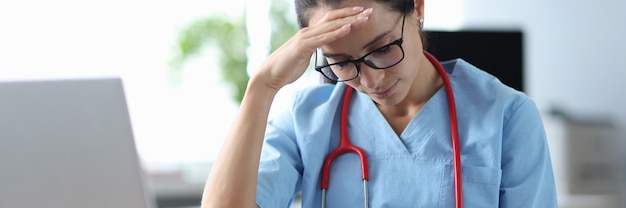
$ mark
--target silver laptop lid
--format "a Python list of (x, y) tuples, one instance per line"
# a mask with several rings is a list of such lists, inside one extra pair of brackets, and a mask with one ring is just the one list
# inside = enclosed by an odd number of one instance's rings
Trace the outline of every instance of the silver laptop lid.
[(100, 78), (0, 81), (0, 207), (33, 207), (71, 208), (75, 207), (140, 208), (149, 208), (155, 205), (152, 195), (146, 190), (134, 140), (121, 79), (114, 77)]

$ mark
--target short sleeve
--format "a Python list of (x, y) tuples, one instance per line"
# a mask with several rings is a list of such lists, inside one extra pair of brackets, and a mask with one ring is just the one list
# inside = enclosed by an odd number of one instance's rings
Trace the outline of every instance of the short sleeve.
[(517, 207), (522, 208), (539, 207), (543, 208), (550, 207), (558, 207), (553, 172), (544, 127), (539, 113), (534, 103), (529, 99), (525, 99), (510, 113), (510, 117), (506, 118), (503, 131), (502, 156), (502, 181), (500, 189), (500, 207)]
[(257, 205), (263, 208), (270, 207), (289, 207), (298, 187), (301, 182), (302, 169), (301, 158), (295, 138), (294, 125), (292, 114), (287, 112), (277, 116), (268, 122), (258, 171), (257, 192)]

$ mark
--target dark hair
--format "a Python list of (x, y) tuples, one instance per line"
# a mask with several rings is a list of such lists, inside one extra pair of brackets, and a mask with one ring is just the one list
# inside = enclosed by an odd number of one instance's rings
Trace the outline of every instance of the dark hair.
[[(294, 0), (298, 23), (301, 28), (307, 27), (309, 19), (311, 15), (311, 10), (316, 8), (320, 6), (329, 6), (334, 8), (338, 7), (340, 3), (352, 0)], [(412, 0), (373, 0), (387, 5), (391, 10), (406, 13), (404, 15), (413, 13), (414, 1)]]

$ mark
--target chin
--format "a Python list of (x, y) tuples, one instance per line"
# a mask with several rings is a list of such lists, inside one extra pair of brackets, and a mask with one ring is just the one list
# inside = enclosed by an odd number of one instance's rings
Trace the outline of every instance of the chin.
[(389, 98), (383, 99), (379, 99), (372, 96), (369, 97), (376, 103), (376, 104), (384, 106), (392, 106), (396, 105), (401, 102), (400, 101), (396, 99), (393, 98), (393, 96)]

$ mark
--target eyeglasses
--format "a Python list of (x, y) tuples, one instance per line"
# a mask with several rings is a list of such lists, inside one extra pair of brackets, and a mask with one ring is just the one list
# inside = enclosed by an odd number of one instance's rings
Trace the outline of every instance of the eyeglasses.
[[(400, 38), (388, 44), (370, 52), (358, 59), (354, 60), (350, 60), (333, 63), (329, 63), (320, 66), (316, 66), (315, 70), (321, 73), (325, 77), (332, 81), (343, 82), (352, 80), (358, 77), (360, 73), (360, 63), (362, 62), (371, 68), (380, 70), (389, 68), (395, 66), (403, 60), (404, 56), (404, 52), (402, 47), (403, 39), (403, 31), (406, 14), (403, 15), (401, 34)], [(318, 49), (315, 54), (315, 63), (318, 64), (318, 56), (320, 56), (322, 60), (328, 61), (329, 59), (323, 55), (321, 49)]]

